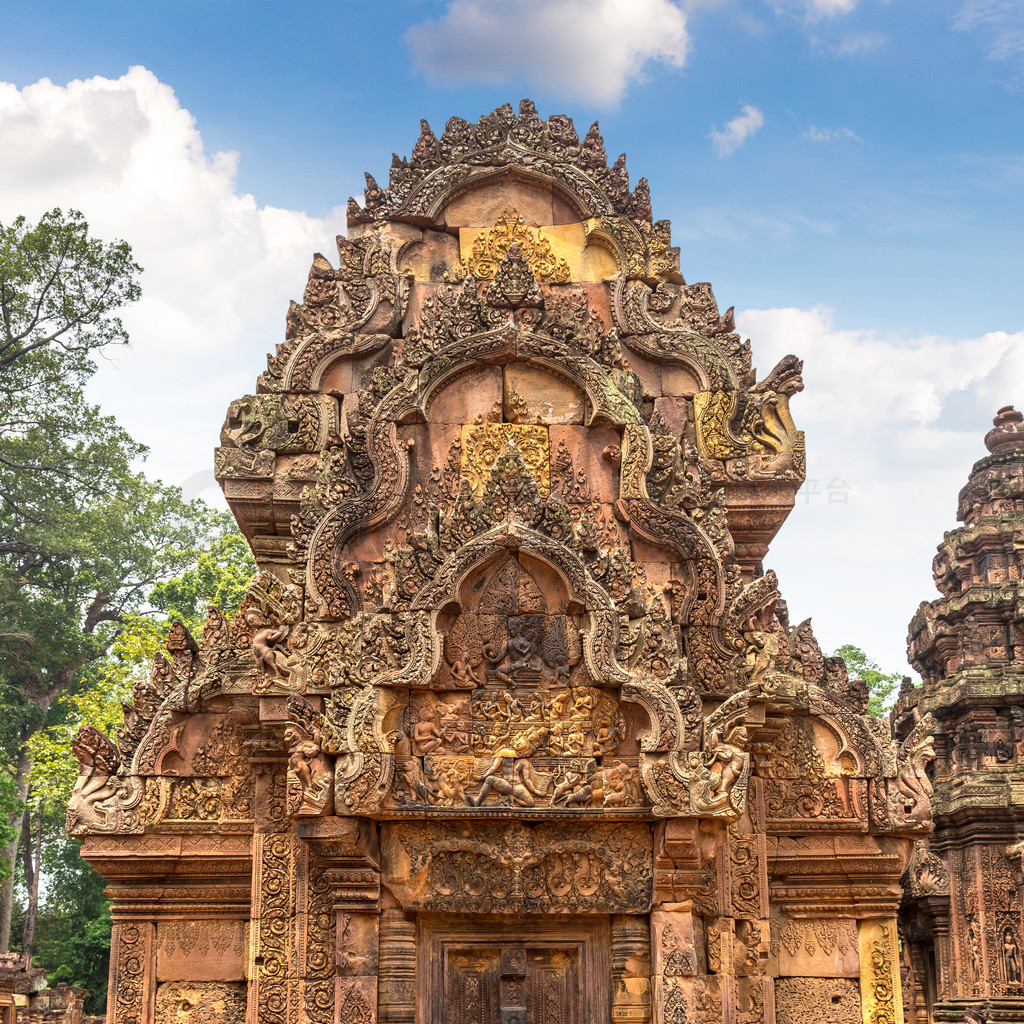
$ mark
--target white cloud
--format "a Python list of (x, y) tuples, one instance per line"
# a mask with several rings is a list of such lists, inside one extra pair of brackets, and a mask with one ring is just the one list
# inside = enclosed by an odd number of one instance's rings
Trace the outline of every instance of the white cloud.
[(691, 46), (684, 11), (672, 0), (533, 0), (527, 4), (510, 0), (451, 0), (443, 15), (409, 27), (404, 36), (415, 58), (415, 67), (434, 83), (470, 81), (498, 84), (521, 78), (531, 86), (551, 90), (563, 97), (604, 105), (616, 105), (632, 81), (642, 80), (646, 64), (653, 59), (673, 67), (683, 66)]
[(721, 131), (714, 127), (710, 135), (714, 149), (719, 158), (730, 155), (743, 145), (747, 139), (756, 133), (764, 125), (764, 115), (758, 108), (744, 104), (739, 115), (728, 122)]
[(1019, 0), (967, 0), (960, 9), (953, 24), (956, 29), (964, 31), (979, 31), (986, 39), (988, 44), (987, 57), (994, 61), (1018, 61), (1024, 57), (1024, 9)]
[(878, 50), (887, 45), (888, 39), (885, 35), (876, 33), (845, 33), (835, 40), (828, 40), (815, 36), (810, 37), (811, 44), (815, 49), (834, 56), (847, 57), (870, 53)]
[(845, 127), (835, 128), (819, 128), (813, 125), (803, 134), (804, 138), (817, 142), (824, 142), (847, 141), (863, 142), (862, 138), (850, 129)]
[(839, 17), (852, 13), (859, 4), (859, 0), (769, 0), (770, 5), (776, 14), (785, 14), (798, 16), (812, 22)]
[(206, 153), (192, 115), (180, 105), (172, 89), (143, 67), (134, 67), (118, 80), (97, 77), (60, 86), (45, 79), (22, 89), (0, 82), (0, 221), (8, 222), (20, 213), (32, 219), (53, 206), (82, 209), (96, 237), (127, 239), (143, 268), (143, 299), (123, 315), (134, 345), (102, 361), (90, 393), (134, 435), (153, 449), (147, 470), (173, 484), (210, 471), (223, 411), (232, 399), (252, 390), (266, 352), (282, 339), (288, 298), (302, 296), (305, 269), (314, 250), (331, 251), (333, 237), (344, 226), (343, 212), (322, 221), (300, 212), (259, 205), (252, 195), (239, 194), (236, 187), (237, 153)]
[(808, 478), (765, 563), (778, 571), (794, 623), (813, 614), (819, 641), (830, 650), (846, 642), (861, 646), (890, 671), (904, 670), (906, 626), (920, 601), (937, 596), (931, 577), (931, 560), (945, 530), (954, 527), (958, 491), (966, 481), (973, 462), (987, 454), (982, 440), (998, 407), (1024, 400), (1024, 333), (993, 332), (976, 338), (958, 339), (925, 336), (909, 341), (870, 330), (836, 330), (829, 310), (751, 309), (737, 315), (738, 328), (750, 338), (762, 375), (789, 351), (804, 359), (806, 390), (792, 400), (793, 419), (806, 433)]

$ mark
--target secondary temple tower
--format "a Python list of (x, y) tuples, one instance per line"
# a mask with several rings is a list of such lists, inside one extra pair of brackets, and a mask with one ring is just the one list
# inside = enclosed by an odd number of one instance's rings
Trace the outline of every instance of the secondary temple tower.
[(1024, 416), (1010, 407), (1000, 410), (984, 440), (990, 454), (976, 463), (959, 497), (958, 518), (964, 525), (946, 534), (932, 565), (940, 597), (921, 606), (910, 625), (909, 654), (924, 683), (920, 689), (905, 688), (897, 705), (896, 726), (908, 731), (924, 712), (933, 717), (935, 725), (934, 793), (932, 803), (936, 832), (925, 842), (919, 842), (906, 880), (907, 894), (902, 919), (912, 981), (914, 1021), (964, 1021), (965, 1010), (977, 1005), (988, 1021), (1024, 1021), (1024, 954), (1021, 895), (1024, 879), (1021, 863), (1024, 833), (1024, 592)]
[(929, 817), (927, 720), (895, 745), (838, 659), (824, 659), (807, 622), (791, 626), (764, 557), (805, 476), (803, 438), (789, 414), (803, 365), (790, 355), (763, 377), (706, 284), (686, 284), (666, 221), (653, 221), (646, 180), (631, 188), (623, 156), (609, 165), (596, 124), (581, 139), (567, 116), (542, 120), (528, 101), (469, 123), (453, 117), (439, 140), (425, 123), (410, 159), (395, 158), (387, 189), (367, 176), (365, 204), (350, 202), (348, 237), (338, 238), (338, 264), (316, 255), (302, 302), (288, 310), (286, 335), (251, 394), (231, 403), (216, 455), (216, 475), (261, 567), (232, 622), (212, 608), (201, 638), (177, 628), (151, 679), (140, 685), (117, 743), (90, 731), (78, 738), (81, 773), (68, 824), (109, 884), (114, 911), (109, 1024), (213, 1020), (253, 1024), (789, 1024), (898, 1024), (902, 1019), (896, 922), (901, 876)]

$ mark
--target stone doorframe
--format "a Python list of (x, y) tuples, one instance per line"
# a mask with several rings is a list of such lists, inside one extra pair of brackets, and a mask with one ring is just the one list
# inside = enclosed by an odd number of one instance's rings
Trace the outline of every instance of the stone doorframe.
[(522, 915), (513, 917), (486, 915), (457, 915), (420, 913), (417, 922), (417, 1007), (415, 1024), (435, 1024), (444, 984), (445, 949), (449, 946), (491, 946), (513, 942), (530, 946), (575, 947), (579, 950), (579, 966), (581, 979), (579, 1020), (587, 1022), (611, 1021), (613, 957), (612, 952), (612, 920), (610, 916)]

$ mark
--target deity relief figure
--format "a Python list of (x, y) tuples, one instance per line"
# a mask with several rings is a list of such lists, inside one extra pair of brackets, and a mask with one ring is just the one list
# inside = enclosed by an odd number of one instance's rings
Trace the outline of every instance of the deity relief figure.
[(584, 764), (580, 761), (574, 760), (565, 767), (562, 779), (555, 787), (552, 797), (552, 804), (558, 804), (563, 802), (567, 805), (580, 805), (589, 803), (593, 792)]
[(732, 786), (742, 773), (746, 763), (745, 745), (747, 740), (747, 731), (742, 725), (730, 731), (726, 739), (722, 729), (713, 730), (708, 744), (710, 776), (709, 790), (713, 803), (724, 802), (728, 797)]
[(296, 696), (288, 701), (289, 720), (284, 730), (284, 741), (289, 753), (287, 795), (289, 813), (296, 816), (330, 814), (333, 806), (333, 788), (334, 776), (330, 760), (321, 750), (321, 717), (307, 700)]
[(971, 979), (974, 984), (980, 983), (982, 976), (982, 957), (980, 933), (976, 919), (971, 915), (968, 921), (967, 937), (968, 953)]
[(540, 671), (541, 661), (538, 655), (538, 627), (522, 616), (513, 616), (508, 619), (508, 634), (506, 642), (498, 650), (491, 644), (484, 646), (484, 653), (490, 663), (496, 678), (514, 687), (522, 673)]
[(254, 629), (252, 645), (258, 667), (263, 674), (270, 679), (287, 683), (292, 673), (292, 662), (286, 651), (282, 649), (290, 637), (287, 627), (266, 625), (263, 615), (257, 608), (250, 608), (246, 613), (245, 622)]
[(1020, 949), (1012, 927), (1007, 926), (1003, 928), (1002, 939), (1002, 957), (1004, 980), (1007, 985), (1022, 985), (1022, 963)]
[(435, 713), (433, 708), (428, 705), (423, 707), (420, 712), (420, 717), (412, 729), (413, 752), (418, 755), (428, 754), (438, 748), (442, 743), (442, 736), (435, 721)]
[(746, 782), (749, 772), (748, 733), (745, 722), (751, 691), (743, 690), (729, 698), (705, 720), (705, 739), (702, 752), (690, 754), (690, 775), (691, 781), (690, 800), (692, 808), (699, 813), (712, 813), (730, 809), (736, 812), (741, 811), (746, 795)]

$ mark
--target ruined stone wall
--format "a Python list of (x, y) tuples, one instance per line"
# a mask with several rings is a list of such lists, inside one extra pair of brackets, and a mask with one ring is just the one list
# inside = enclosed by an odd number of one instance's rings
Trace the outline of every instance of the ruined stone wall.
[(866, 711), (866, 694), (838, 659), (824, 659), (808, 622), (791, 625), (764, 557), (805, 476), (803, 437), (789, 413), (803, 367), (790, 355), (763, 377), (706, 284), (686, 284), (666, 221), (653, 221), (646, 180), (631, 188), (623, 157), (609, 166), (596, 124), (581, 140), (568, 117), (541, 120), (528, 102), (469, 123), (453, 117), (439, 140), (426, 124), (409, 160), (395, 158), (387, 189), (368, 176), (365, 204), (351, 203), (336, 265), (321, 255), (254, 392), (230, 404), (215, 470), (261, 568), (233, 622), (212, 608), (200, 639), (178, 629), (115, 742), (89, 731), (77, 741), (83, 771), (67, 817), (115, 898), (109, 1022), (444, 1022), (786, 1024), (813, 1018), (895, 1024), (902, 1016), (896, 931), (899, 879), (930, 814), (923, 764), (931, 752), (918, 729), (900, 747)]

